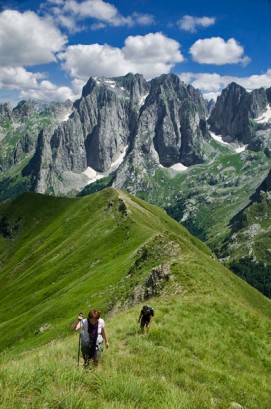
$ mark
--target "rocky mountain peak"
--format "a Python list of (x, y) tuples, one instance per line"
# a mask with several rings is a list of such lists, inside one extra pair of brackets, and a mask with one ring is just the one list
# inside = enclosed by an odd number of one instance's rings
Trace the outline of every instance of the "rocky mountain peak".
[(154, 98), (161, 96), (162, 99), (166, 95), (168, 97), (175, 98), (177, 97), (181, 99), (188, 97), (187, 87), (180, 79), (177, 75), (170, 73), (172, 74), (163, 74), (160, 76), (151, 80), (150, 83), (150, 88), (151, 86), (150, 92)]
[[(68, 101), (65, 107), (49, 106), (47, 110), (69, 109), (73, 112), (69, 117), (65, 117), (63, 122), (43, 129), (38, 139), (36, 152), (25, 171), (27, 175), (31, 175), (34, 190), (41, 192), (67, 193), (73, 189), (81, 190), (89, 180), (95, 180), (95, 175), (115, 173), (114, 185), (132, 192), (144, 188), (147, 175), (154, 174), (160, 166), (168, 168), (176, 164), (186, 166), (203, 163), (212, 149), (209, 144), (210, 136), (206, 120), (208, 113), (208, 103), (203, 98), (201, 93), (191, 85), (185, 85), (176, 74), (164, 74), (147, 82), (142, 75), (129, 73), (125, 76), (109, 78), (103, 77), (90, 78), (83, 89), (81, 98), (74, 103), (72, 109)], [(257, 117), (263, 113), (268, 105), (268, 94), (263, 88), (250, 93), (237, 83), (231, 83), (222, 93), (216, 103), (208, 120), (211, 130), (219, 134), (228, 142), (238, 142), (262, 149), (266, 130), (260, 135), (255, 130)], [(22, 153), (28, 151), (30, 138), (26, 136), (22, 141), (16, 152), (16, 158), (21, 157)], [(16, 108), (17, 112), (29, 112), (36, 107), (32, 102), (22, 101)], [(265, 152), (269, 152), (266, 146)]]
[(227, 142), (237, 142), (245, 144), (252, 144), (257, 130), (256, 125), (252, 121), (264, 113), (267, 108), (268, 104), (267, 92), (263, 88), (249, 92), (239, 85), (233, 82), (225, 88), (217, 99), (217, 101), (208, 121), (210, 125), (210, 130), (221, 136)]
[[(52, 133), (47, 130), (39, 140), (42, 144), (36, 152), (35, 163), (45, 163), (39, 169), (44, 169), (42, 173), (38, 168), (33, 162), (33, 180), (39, 181), (37, 190), (43, 192), (49, 184), (54, 192), (64, 191), (60, 181), (65, 173), (69, 181), (71, 174), (74, 180), (68, 188), (77, 188), (86, 183), (83, 173), (88, 166), (95, 172), (109, 172), (115, 162), (126, 153), (123, 164), (117, 172), (120, 176), (115, 183), (120, 187), (124, 184), (122, 169), (127, 173), (133, 174), (132, 168), (150, 169), (150, 164), (153, 172), (160, 164), (167, 167), (179, 162), (189, 166), (195, 163), (201, 163), (204, 159), (204, 150), (203, 146), (209, 136), (205, 122), (206, 116), (206, 104), (199, 91), (190, 86), (185, 85), (176, 74), (165, 74), (148, 82), (139, 74), (128, 74), (124, 76), (111, 78), (102, 77), (90, 78), (83, 89), (81, 98), (74, 103), (73, 112), (69, 119), (58, 126)], [(140, 184), (145, 173), (136, 173)], [(28, 171), (31, 167), (31, 162)]]

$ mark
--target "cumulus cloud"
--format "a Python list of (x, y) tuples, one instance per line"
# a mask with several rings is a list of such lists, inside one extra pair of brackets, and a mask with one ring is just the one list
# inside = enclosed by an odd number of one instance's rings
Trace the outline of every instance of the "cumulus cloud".
[(59, 56), (63, 61), (62, 66), (72, 77), (80, 79), (86, 80), (91, 76), (114, 76), (125, 75), (127, 72), (140, 73), (144, 75), (147, 80), (163, 73), (168, 73), (175, 64), (184, 60), (184, 59), (179, 49), (181, 45), (176, 41), (167, 37), (161, 33), (150, 33), (144, 36), (130, 36), (125, 40), (125, 44), (123, 48), (112, 47), (106, 44), (104, 45), (95, 44), (89, 45), (75, 45), (67, 47), (67, 50)]
[(84, 18), (89, 17), (94, 18), (100, 20), (108, 21), (112, 21), (117, 15), (118, 17), (118, 12), (115, 6), (102, 0), (87, 0), (80, 2), (73, 0), (67, 0), (64, 4), (63, 10), (66, 12), (70, 12), (73, 14)]
[(96, 21), (88, 26), (94, 30), (100, 29), (107, 25), (114, 26), (123, 26), (146, 25), (153, 24), (154, 20), (153, 16), (149, 14), (138, 13), (136, 12), (131, 15), (126, 17), (120, 14), (117, 8), (110, 3), (100, 0), (84, 0), (80, 2), (75, 0), (68, 0), (64, 1), (58, 0), (60, 1), (51, 1), (43, 4), (43, 8), (49, 15), (53, 15), (54, 19), (58, 24), (72, 32), (80, 31), (84, 29), (81, 23), (82, 20), (91, 19)]
[(48, 18), (42, 18), (32, 12), (28, 11), (23, 13), (13, 10), (5, 10), (0, 15), (0, 67), (33, 65), (53, 62), (56, 61), (55, 54), (61, 50), (67, 42), (67, 38), (55, 27), (53, 21)]
[(0, 88), (19, 91), (19, 99), (25, 99), (32, 98), (47, 101), (64, 101), (68, 99), (74, 100), (80, 96), (83, 83), (74, 83), (72, 88), (60, 86), (60, 87), (47, 80), (45, 73), (33, 73), (28, 71), (22, 67), (2, 67), (0, 70)]
[(25, 89), (37, 86), (38, 80), (44, 78), (44, 73), (32, 73), (27, 71), (22, 67), (0, 67), (0, 87), (12, 89)]
[(144, 14), (135, 12), (135, 13), (132, 14), (132, 18), (135, 24), (141, 25), (144, 26), (150, 25), (154, 24), (154, 17), (150, 14)]
[(213, 17), (194, 17), (189, 15), (185, 15), (177, 22), (178, 26), (183, 30), (193, 33), (195, 33), (196, 32), (198, 28), (206, 28), (210, 26), (215, 24), (216, 19)]
[(249, 91), (263, 87), (264, 88), (269, 88), (271, 84), (271, 68), (263, 74), (259, 75), (253, 75), (248, 77), (226, 76), (222, 76), (216, 73), (208, 74), (210, 73), (189, 73), (189, 72), (180, 74), (180, 79), (186, 83), (190, 83), (196, 88), (201, 90), (205, 98), (210, 99), (216, 99), (216, 98), (226, 86), (232, 82), (235, 82), (247, 89)]
[(74, 100), (80, 96), (80, 94), (76, 94), (70, 87), (60, 86), (60, 87), (47, 80), (44, 80), (39, 83), (37, 87), (21, 90), (20, 95), (20, 99), (36, 99), (44, 101), (56, 101), (63, 102), (67, 100), (67, 99)]
[(244, 48), (233, 38), (231, 38), (227, 41), (220, 37), (211, 37), (213, 38), (201, 39), (197, 40), (192, 46), (189, 51), (191, 55), (193, 60), (199, 63), (206, 64), (210, 64), (219, 65), (240, 63), (244, 65), (248, 64), (250, 60), (248, 57), (244, 56)]

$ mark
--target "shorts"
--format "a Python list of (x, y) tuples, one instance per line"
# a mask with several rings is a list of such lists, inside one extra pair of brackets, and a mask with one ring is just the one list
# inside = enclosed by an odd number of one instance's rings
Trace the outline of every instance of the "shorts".
[(103, 342), (102, 342), (98, 345), (96, 345), (96, 352), (94, 357), (90, 358), (90, 353), (91, 349), (89, 344), (81, 344), (81, 350), (83, 358), (85, 362), (90, 360), (91, 359), (96, 360), (100, 360), (101, 358), (102, 353), (103, 349)]
[(148, 319), (144, 318), (142, 318), (141, 321), (140, 326), (142, 327), (146, 326), (150, 323), (150, 319), (146, 318)]

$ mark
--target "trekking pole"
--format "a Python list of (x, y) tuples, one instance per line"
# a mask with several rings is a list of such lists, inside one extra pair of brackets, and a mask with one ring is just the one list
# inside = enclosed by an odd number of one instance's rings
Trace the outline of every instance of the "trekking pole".
[[(78, 365), (79, 367), (80, 355), (80, 351), (81, 347), (80, 349), (81, 343), (81, 333), (79, 330), (79, 335), (78, 350), (78, 355), (77, 362), (78, 360)], [(79, 316), (82, 316), (83, 319), (83, 313), (81, 312), (80, 311)], [(80, 329), (81, 327), (81, 322), (80, 324)]]
[(79, 332), (79, 337), (78, 350), (78, 365), (79, 367), (80, 355), (80, 348), (81, 340), (81, 336), (80, 335), (81, 335)]

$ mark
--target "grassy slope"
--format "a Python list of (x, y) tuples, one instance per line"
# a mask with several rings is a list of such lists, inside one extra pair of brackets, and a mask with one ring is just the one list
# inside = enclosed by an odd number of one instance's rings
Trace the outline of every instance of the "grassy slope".
[[(90, 306), (99, 307), (105, 312), (109, 301), (126, 296), (134, 285), (143, 279), (153, 266), (170, 260), (173, 277), (160, 296), (150, 301), (155, 309), (155, 319), (149, 336), (142, 336), (137, 333), (139, 306), (107, 318), (107, 330), (110, 340), (110, 350), (105, 352), (101, 367), (96, 371), (85, 372), (76, 366), (78, 334), (74, 334), (22, 355), (11, 361), (10, 357), (20, 349), (17, 344), (2, 356), (1, 382), (3, 389), (0, 403), (3, 408), (132, 408), (230, 408), (234, 401), (246, 408), (269, 409), (271, 405), (270, 374), (271, 367), (270, 346), (271, 302), (215, 261), (205, 246), (192, 237), (177, 223), (170, 219), (159, 209), (120, 192), (110, 189), (80, 200), (47, 198), (37, 195), (29, 195), (18, 199), (23, 225), (19, 238), (13, 242), (12, 258), (8, 260), (8, 247), (3, 239), (0, 247), (7, 259), (1, 271), (1, 298), (5, 293), (8, 306), (1, 302), (1, 342), (7, 338), (7, 332), (15, 336), (14, 324), (23, 326), (19, 328), (27, 342), (18, 344), (31, 350), (53, 337), (66, 335), (67, 329), (79, 310), (87, 312)], [(53, 325), (45, 334), (34, 335), (35, 329), (45, 320)], [(10, 216), (19, 217), (17, 204), (6, 208)], [(136, 263), (137, 271), (130, 279), (122, 280)], [(138, 258), (138, 248), (145, 245), (146, 259)], [(179, 247), (179, 251), (171, 254), (167, 242)], [(129, 213), (127, 217), (120, 199), (125, 201)], [(13, 317), (19, 314), (18, 319), (9, 320), (11, 310)]]
[[(66, 329), (67, 323), (63, 317), (69, 317), (84, 306), (95, 304), (105, 312), (121, 298), (125, 299), (139, 281), (148, 274), (152, 268), (171, 257), (165, 249), (165, 243), (169, 240), (167, 231), (170, 227), (171, 234), (183, 234), (186, 247), (191, 245), (195, 240), (179, 225), (167, 217), (163, 211), (143, 202), (144, 207), (137, 205), (137, 199), (130, 200), (133, 211), (128, 217), (117, 192), (112, 189), (108, 189), (99, 194), (79, 199), (56, 198), (27, 193), (10, 203), (3, 203), (0, 208), (1, 214), (9, 222), (10, 238), (1, 237), (0, 246), (2, 263), (0, 279), (0, 295), (1, 301), (0, 318), (1, 322), (8, 320), (8, 325), (17, 330), (5, 332), (0, 341), (0, 348), (10, 347), (19, 337), (22, 347), (38, 345), (40, 341), (39, 337), (33, 337), (33, 331), (37, 331), (43, 324), (49, 324), (53, 327), (43, 336), (46, 341)], [(136, 262), (136, 274), (131, 274), (127, 279), (127, 274)], [(137, 251), (144, 247), (143, 257)], [(198, 242), (198, 246), (202, 246), (208, 252), (207, 248)], [(7, 323), (0, 325), (4, 327)]]

